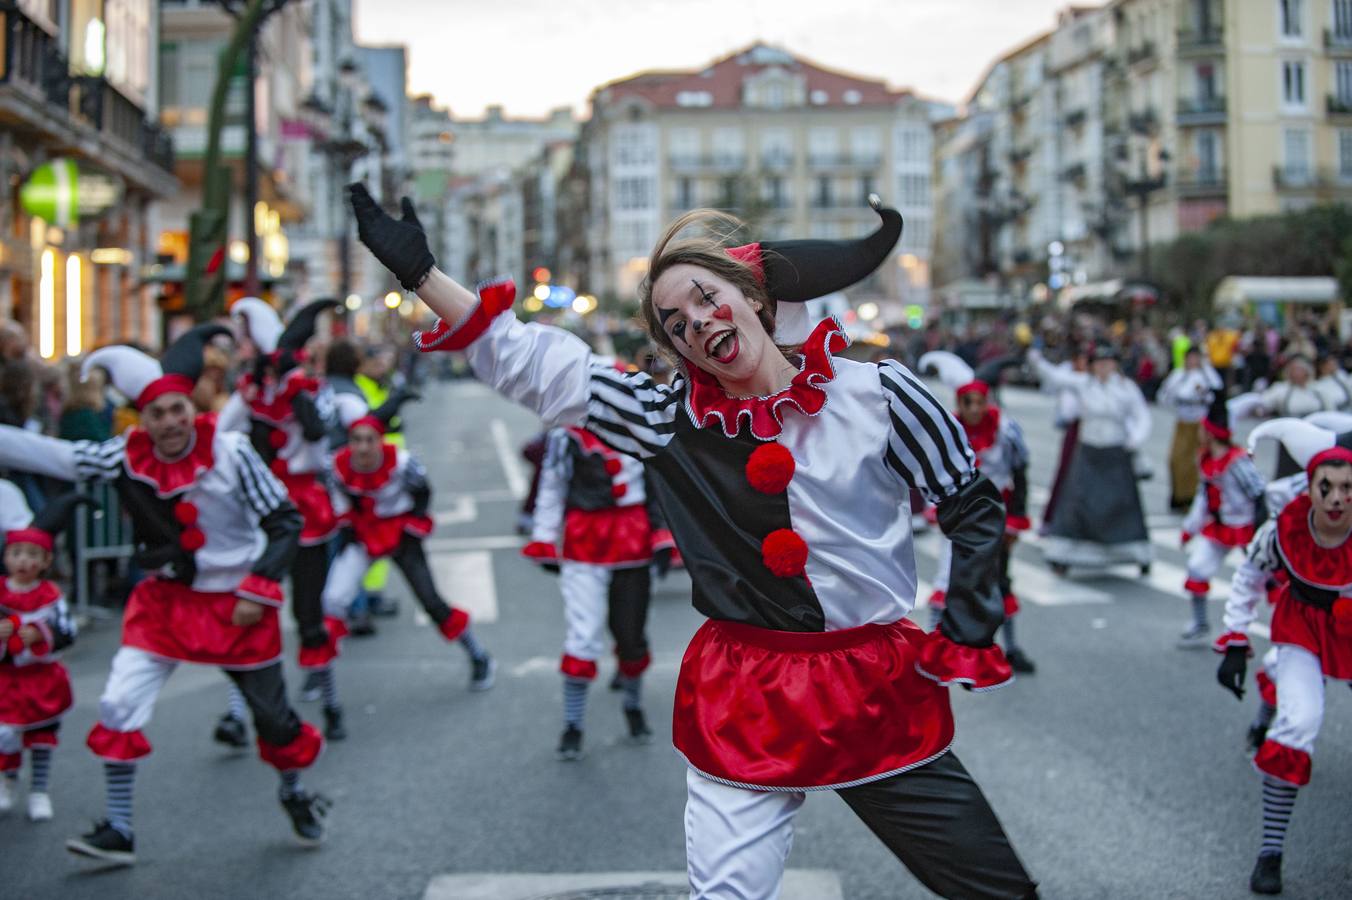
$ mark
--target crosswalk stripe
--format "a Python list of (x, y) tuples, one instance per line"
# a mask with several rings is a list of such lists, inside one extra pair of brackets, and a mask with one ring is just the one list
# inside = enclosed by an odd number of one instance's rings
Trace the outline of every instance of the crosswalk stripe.
[(466, 494), (452, 495), (452, 502), (449, 508), (436, 511), (432, 514), (437, 525), (444, 525), (465, 524), (475, 521), (478, 517), (478, 509), (477, 502), (474, 496)]
[(498, 621), (498, 607), (491, 555), (486, 549), (464, 552), (433, 552), (429, 554), (429, 562), (436, 582), (452, 605), (467, 610), (474, 622), (484, 623)]
[(529, 481), (526, 476), (516, 450), (513, 446), (506, 423), (500, 419), (493, 419), (490, 424), (490, 431), (496, 448), (499, 461), (503, 469), (509, 488), (514, 496), (519, 499), (525, 497), (528, 491)]

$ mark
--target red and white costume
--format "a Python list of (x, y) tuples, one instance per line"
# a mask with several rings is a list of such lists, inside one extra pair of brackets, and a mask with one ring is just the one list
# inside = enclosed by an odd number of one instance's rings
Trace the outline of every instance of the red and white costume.
[(1232, 550), (1245, 547), (1253, 538), (1257, 498), (1263, 495), (1266, 486), (1249, 453), (1243, 447), (1230, 447), (1220, 456), (1213, 456), (1204, 449), (1199, 456), (1200, 483), (1189, 510), (1182, 523), (1182, 541), (1187, 547), (1187, 577), (1183, 587), (1191, 595), (1206, 596), (1210, 589), (1210, 581)]
[[(21, 591), (15, 590), (11, 577), (0, 577), (0, 619), (8, 618), (15, 627), (9, 640), (0, 647), (0, 772), (18, 769), (22, 748), (40, 744), (50, 746), (58, 744), (56, 726), (73, 701), (68, 673), (59, 661), (60, 651), (74, 641), (77, 630), (63, 595), (55, 583), (44, 579)], [(20, 627), (35, 626), (41, 634), (41, 640), (25, 647), (18, 635)], [(22, 532), (11, 532), (10, 540), (21, 539)]]

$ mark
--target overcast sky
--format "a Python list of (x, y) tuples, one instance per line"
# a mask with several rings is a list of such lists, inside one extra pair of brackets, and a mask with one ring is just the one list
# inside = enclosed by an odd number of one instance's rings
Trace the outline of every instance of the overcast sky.
[(509, 115), (539, 115), (556, 106), (569, 105), (583, 113), (592, 88), (641, 70), (659, 68), (693, 69), (759, 39), (774, 43), (822, 65), (873, 78), (954, 103), (965, 99), (990, 61), (1055, 23), (1055, 12), (1068, 4), (1063, 0), (655, 0), (354, 0), (356, 38), (364, 44), (402, 43), (409, 48), (409, 93), (431, 93), (458, 116), (475, 117), (489, 104), (502, 104)]

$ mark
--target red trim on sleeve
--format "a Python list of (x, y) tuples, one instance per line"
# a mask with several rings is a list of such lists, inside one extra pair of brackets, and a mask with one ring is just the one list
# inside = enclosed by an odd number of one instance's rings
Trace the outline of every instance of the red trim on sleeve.
[(300, 733), (290, 743), (283, 745), (269, 744), (258, 737), (257, 742), (260, 759), (280, 771), (288, 771), (309, 768), (323, 749), (323, 738), (317, 729), (307, 721), (300, 724)]
[(250, 574), (241, 581), (234, 593), (238, 597), (270, 606), (279, 607), (283, 606), (283, 597), (280, 583), (256, 574)]
[(421, 352), (463, 350), (480, 337), (498, 316), (511, 308), (515, 298), (515, 283), (510, 277), (480, 283), (477, 288), (478, 302), (470, 313), (453, 327), (441, 318), (430, 331), (413, 333), (414, 346)]
[(1013, 681), (1013, 672), (1001, 648), (994, 644), (983, 649), (955, 643), (936, 631), (920, 649), (915, 667), (920, 674), (945, 686), (960, 684), (977, 691), (992, 690)]

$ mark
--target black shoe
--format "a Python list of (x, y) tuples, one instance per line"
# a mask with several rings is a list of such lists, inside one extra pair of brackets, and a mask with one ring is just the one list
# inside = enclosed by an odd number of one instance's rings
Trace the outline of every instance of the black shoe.
[(322, 692), (321, 673), (317, 670), (309, 670), (305, 674), (299, 693), (300, 702), (316, 702), (322, 699)]
[(635, 743), (642, 744), (650, 744), (653, 739), (653, 733), (647, 724), (643, 711), (639, 709), (625, 709), (624, 713), (628, 726), (630, 739)]
[(400, 607), (396, 600), (386, 599), (382, 594), (368, 594), (367, 608), (372, 616), (387, 618), (396, 616)]
[(1258, 753), (1257, 752), (1266, 739), (1266, 736), (1269, 726), (1255, 723), (1249, 727), (1246, 737), (1246, 743), (1248, 751), (1252, 754)]
[(1036, 666), (1031, 660), (1021, 649), (1016, 648), (1011, 650), (1006, 651), (1005, 655), (1014, 672), (1024, 674), (1033, 674), (1036, 670)]
[(324, 707), (322, 711), (325, 722), (324, 737), (331, 741), (341, 741), (346, 739), (348, 735), (344, 726), (343, 710), (341, 706)]
[(233, 749), (242, 750), (248, 747), (247, 731), (244, 722), (228, 713), (220, 718), (214, 731), (213, 737), (216, 742)]
[(1269, 895), (1274, 895), (1282, 893), (1281, 867), (1282, 853), (1267, 853), (1259, 855), (1250, 879), (1250, 890), (1254, 893)]
[(349, 635), (355, 637), (365, 637), (374, 636), (377, 632), (376, 627), (370, 615), (366, 613), (361, 613), (349, 617), (348, 623)]
[(77, 838), (67, 839), (66, 846), (68, 851), (75, 854), (121, 865), (131, 865), (135, 863), (134, 838), (119, 831), (105, 819), (95, 823), (93, 830)]
[(469, 687), (470, 691), (486, 691), (493, 687), (497, 668), (495, 660), (489, 655), (471, 659), (472, 672)]
[(575, 726), (569, 725), (562, 734), (557, 751), (557, 757), (561, 760), (569, 761), (582, 759), (583, 754), (582, 746), (583, 732)]
[(325, 838), (325, 824), (331, 801), (322, 795), (313, 793), (301, 792), (279, 797), (281, 804), (289, 817), (295, 834), (299, 842), (306, 846), (318, 846)]

